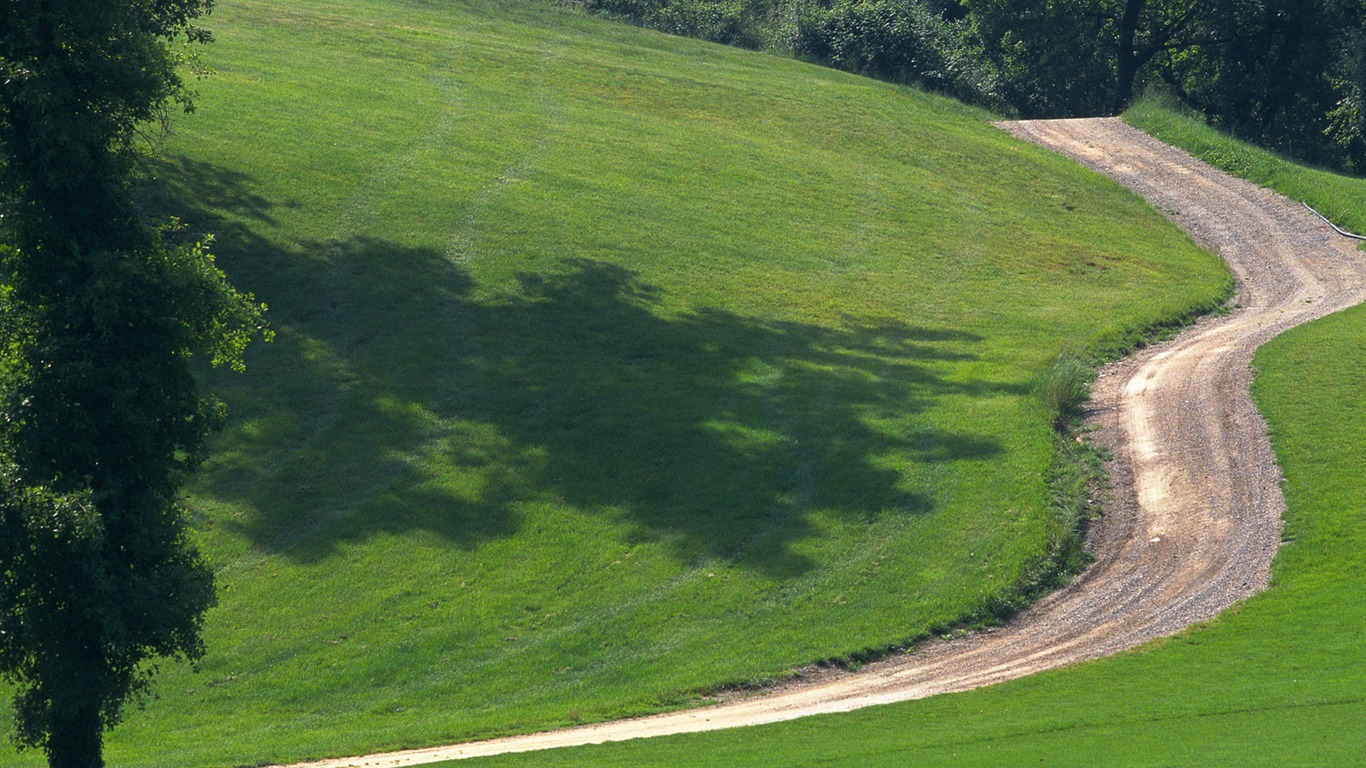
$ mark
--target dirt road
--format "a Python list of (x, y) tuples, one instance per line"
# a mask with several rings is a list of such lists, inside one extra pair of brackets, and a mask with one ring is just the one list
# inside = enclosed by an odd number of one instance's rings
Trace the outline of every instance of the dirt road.
[(1280, 474), (1248, 392), (1251, 355), (1257, 347), (1288, 328), (1366, 300), (1366, 256), (1297, 204), (1225, 175), (1112, 119), (1016, 123), (1003, 126), (1012, 133), (1070, 156), (1135, 190), (1228, 262), (1238, 280), (1240, 309), (1230, 315), (1206, 320), (1175, 339), (1104, 370), (1094, 390), (1094, 416), (1099, 438), (1113, 449), (1114, 498), (1091, 534), (1096, 562), (1071, 585), (1047, 597), (1000, 629), (926, 647), (922, 652), (871, 665), (856, 674), (711, 707), (658, 716), (482, 742), (306, 764), (311, 768), (405, 766), (460, 758), (755, 725), (965, 690), (1121, 651), (1208, 618), (1265, 587), (1281, 529)]

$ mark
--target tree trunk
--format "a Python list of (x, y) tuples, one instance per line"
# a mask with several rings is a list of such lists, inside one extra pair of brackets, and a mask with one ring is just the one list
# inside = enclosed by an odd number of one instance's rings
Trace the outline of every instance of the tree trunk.
[(97, 707), (84, 707), (63, 718), (54, 717), (47, 750), (49, 768), (104, 768), (102, 753), (103, 723)]
[(1306, 14), (1290, 14), (1269, 18), (1266, 23), (1271, 39), (1281, 36), (1280, 45), (1272, 45), (1272, 58), (1267, 68), (1267, 72), (1285, 76), (1284, 80), (1267, 80), (1255, 117), (1260, 136), (1263, 140), (1274, 135), (1273, 124), (1277, 122), (1288, 95), (1296, 87), (1293, 79), (1294, 65), (1305, 38)]
[(1138, 53), (1135, 49), (1135, 40), (1140, 17), (1147, 0), (1126, 0), (1123, 13), (1119, 22), (1117, 41), (1116, 80), (1112, 110), (1117, 114), (1123, 111), (1132, 99), (1134, 84), (1141, 62)]

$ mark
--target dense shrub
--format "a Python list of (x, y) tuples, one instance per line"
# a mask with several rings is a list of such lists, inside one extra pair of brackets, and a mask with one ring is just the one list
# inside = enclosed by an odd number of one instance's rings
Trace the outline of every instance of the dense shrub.
[(921, 0), (837, 0), (830, 4), (805, 4), (797, 8), (789, 46), (794, 54), (833, 67), (896, 82), (920, 85), (975, 101), (989, 100), (996, 90), (985, 70), (974, 64), (978, 59), (969, 48), (963, 23), (929, 7)]
[(1190, 37), (1195, 43), (1159, 59), (1158, 74), (1184, 103), (1199, 110), (1214, 124), (1235, 135), (1313, 164), (1361, 171), (1366, 154), (1361, 98), (1366, 76), (1366, 5), (1328, 0), (1225, 0), (1195, 19)]
[(781, 0), (571, 0), (567, 4), (575, 5), (590, 11), (618, 16), (635, 24), (682, 36), (687, 36), (744, 48), (757, 49), (767, 46), (772, 35), (775, 15), (784, 4)]

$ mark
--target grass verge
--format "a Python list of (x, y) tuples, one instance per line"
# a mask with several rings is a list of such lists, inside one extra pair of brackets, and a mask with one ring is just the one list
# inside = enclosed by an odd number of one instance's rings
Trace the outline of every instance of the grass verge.
[(1366, 181), (1359, 177), (1303, 165), (1271, 151), (1235, 139), (1206, 124), (1200, 117), (1184, 112), (1157, 94), (1148, 94), (1122, 115), (1126, 122), (1165, 142), (1184, 149), (1208, 163), (1225, 171), (1276, 191), (1294, 200), (1308, 204), (1340, 227), (1357, 234), (1366, 235)]

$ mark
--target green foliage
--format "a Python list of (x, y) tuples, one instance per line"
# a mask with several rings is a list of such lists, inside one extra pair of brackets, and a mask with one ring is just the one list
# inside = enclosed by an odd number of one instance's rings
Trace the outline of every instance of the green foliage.
[[(53, 713), (89, 705), (89, 686), (96, 688), (94, 705), (113, 720), (122, 701), (103, 698), (97, 682), (81, 680), (79, 673), (87, 671), (56, 663), (65, 643), (64, 634), (87, 622), (77, 607), (84, 607), (81, 592), (99, 581), (91, 566), (97, 568), (104, 537), (103, 525), (87, 491), (64, 496), (44, 488), (25, 485), (16, 467), (6, 461), (0, 468), (0, 566), (0, 644), (0, 667), (10, 679), (38, 681), (16, 696), (17, 736), (19, 742), (46, 746), (50, 734), (59, 727)], [(134, 687), (137, 682), (128, 680), (124, 687)], [(54, 621), (60, 615), (66, 621)]]
[(1104, 113), (1113, 101), (1117, 72), (1117, 45), (1113, 4), (1075, 0), (963, 0), (969, 14), (971, 36), (981, 48), (984, 63), (995, 71), (1001, 99), (1023, 117), (1050, 117)]
[(1342, 0), (1225, 0), (1211, 4), (1191, 22), (1190, 45), (1167, 54), (1161, 61), (1160, 79), (1186, 103), (1201, 110), (1214, 124), (1234, 134), (1311, 163), (1366, 172), (1366, 142), (1358, 106), (1364, 77), (1361, 60), (1366, 30), (1366, 5)]
[[(124, 702), (146, 692), (151, 669), (143, 663), (155, 657), (199, 658), (204, 611), (215, 602), (211, 573), (189, 540), (177, 492), (184, 477), (205, 457), (205, 437), (222, 424), (222, 404), (199, 394), (190, 367), (191, 355), (202, 354), (217, 363), (240, 365), (242, 346), (260, 327), (259, 308), (229, 287), (200, 244), (170, 245), (155, 239), (149, 248), (131, 253), (93, 252), (71, 259), (85, 274), (39, 304), (16, 287), (3, 316), (6, 379), (3, 398), (6, 498), (19, 505), (25, 522), (16, 533), (19, 544), (0, 561), (4, 646), (0, 648), (0, 672), (21, 686), (16, 702), (19, 743), (47, 749), (54, 765), (85, 765), (98, 756), (100, 731), (119, 722)], [(12, 252), (5, 266), (13, 275), (27, 274), (22, 252)]]
[(127, 215), (120, 207), (118, 192), (126, 178), (134, 144), (142, 125), (165, 123), (170, 103), (190, 108), (192, 94), (186, 90), (178, 65), (185, 59), (182, 44), (207, 42), (210, 36), (193, 22), (212, 7), (212, 0), (143, 0), (127, 3), (98, 0), (40, 0), (36, 2), (0, 1), (0, 76), (5, 84), (0, 96), (0, 177), (7, 195), (18, 195), (43, 209), (8, 209), (6, 226), (17, 229), (21, 237), (44, 237), (38, 233), (27, 234), (30, 227), (51, 227), (50, 234), (61, 234), (61, 223), (85, 222), (79, 229), (90, 230), (89, 221)]
[(190, 366), (194, 354), (238, 368), (246, 341), (262, 332), (261, 307), (230, 287), (202, 245), (167, 242), (166, 231), (149, 228), (135, 210), (128, 190), (136, 138), (149, 124), (165, 120), (171, 103), (191, 104), (178, 68), (190, 58), (178, 46), (209, 39), (192, 22), (211, 7), (207, 0), (148, 0), (132, 3), (85, 0), (77, 2), (0, 2), (0, 223), (3, 227), (3, 303), (0, 312), (0, 501), (9, 545), (0, 554), (0, 674), (17, 685), (15, 741), (45, 750), (53, 768), (100, 766), (103, 732), (121, 720), (125, 703), (146, 693), (155, 657), (200, 658), (204, 613), (215, 601), (211, 572), (189, 540), (178, 491), (185, 477), (205, 457), (205, 438), (222, 424), (222, 405), (200, 394)]
[(797, 4), (794, 27), (788, 43), (794, 55), (836, 68), (894, 82), (917, 85), (970, 100), (988, 103), (995, 101), (995, 85), (990, 74), (980, 64), (979, 51), (968, 44), (961, 21), (950, 20), (921, 0), (839, 0), (828, 4)]
[(744, 48), (758, 49), (766, 47), (771, 42), (782, 0), (559, 0), (563, 4), (622, 18), (636, 24), (666, 32)]
[(1349, 38), (1340, 65), (1332, 74), (1342, 98), (1329, 112), (1327, 134), (1337, 149), (1339, 158), (1347, 158), (1347, 167), (1360, 175), (1366, 175), (1366, 19), (1363, 19), (1363, 33)]
[[(0, 488), (0, 524), (10, 545), (0, 557), (0, 667), (7, 678), (22, 684), (15, 698), (17, 742), (48, 750), (53, 765), (80, 764), (93, 754), (98, 757), (101, 729), (119, 721), (125, 700), (146, 693), (151, 672), (139, 663), (149, 656), (196, 657), (202, 653), (196, 616), (185, 617), (185, 607), (200, 613), (213, 602), (212, 578), (195, 553), (179, 547), (178, 532), (163, 530), (172, 520), (109, 519), (88, 490), (64, 495), (28, 484), (15, 467), (6, 465)], [(169, 604), (165, 595), (174, 593), (177, 599)]]
[(1077, 351), (1069, 349), (1061, 353), (1042, 373), (1037, 390), (1046, 405), (1055, 416), (1055, 424), (1065, 425), (1080, 413), (1082, 406), (1090, 399), (1090, 385), (1094, 375), (1094, 364)]

